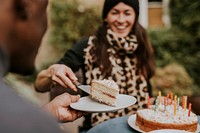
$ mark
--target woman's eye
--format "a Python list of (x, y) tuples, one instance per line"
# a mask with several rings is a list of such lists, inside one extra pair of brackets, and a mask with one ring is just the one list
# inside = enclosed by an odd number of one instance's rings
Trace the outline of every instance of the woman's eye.
[(128, 16), (131, 15), (131, 14), (132, 13), (128, 12), (123, 13)]
[(118, 14), (118, 12), (111, 12), (112, 15), (114, 15)]

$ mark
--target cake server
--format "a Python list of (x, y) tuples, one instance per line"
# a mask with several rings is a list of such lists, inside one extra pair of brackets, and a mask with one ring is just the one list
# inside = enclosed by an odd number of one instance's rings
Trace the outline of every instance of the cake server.
[(90, 94), (90, 90), (91, 86), (89, 85), (83, 85), (77, 81), (73, 81), (73, 82), (75, 86), (88, 94)]

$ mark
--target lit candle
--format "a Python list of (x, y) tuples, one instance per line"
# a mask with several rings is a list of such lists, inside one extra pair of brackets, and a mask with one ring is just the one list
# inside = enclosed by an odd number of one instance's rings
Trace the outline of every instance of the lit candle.
[(189, 118), (190, 116), (191, 108), (192, 104), (190, 103), (189, 103), (188, 116)]

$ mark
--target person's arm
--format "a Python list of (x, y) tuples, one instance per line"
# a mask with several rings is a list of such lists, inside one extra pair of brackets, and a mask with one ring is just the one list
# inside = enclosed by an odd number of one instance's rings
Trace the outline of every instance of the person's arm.
[[(83, 50), (87, 45), (87, 43), (88, 39), (82, 39), (82, 40), (75, 44), (74, 44), (72, 48), (65, 53), (64, 57), (59, 60), (61, 61), (58, 61), (58, 64), (51, 65), (50, 67), (38, 73), (35, 83), (35, 87), (36, 91), (43, 92), (49, 91), (51, 86), (55, 83), (60, 85), (66, 88), (68, 87), (74, 90), (76, 90), (76, 88), (72, 83), (70, 80), (77, 80), (74, 73), (76, 71), (80, 68), (83, 67), (84, 58), (83, 56), (84, 52)], [(73, 70), (73, 72), (71, 71)]]
[(50, 102), (43, 107), (46, 111), (53, 115), (59, 122), (70, 122), (75, 120), (83, 115), (84, 113), (73, 109), (69, 107), (70, 104), (74, 102), (77, 102), (79, 100), (80, 96), (78, 95), (71, 95), (67, 93), (63, 93), (63, 94), (56, 97)]
[(40, 71), (37, 76), (35, 83), (35, 90), (41, 92), (45, 92), (50, 90), (50, 88), (53, 84), (52, 85), (51, 75), (48, 70), (49, 69), (45, 69), (45, 70)]

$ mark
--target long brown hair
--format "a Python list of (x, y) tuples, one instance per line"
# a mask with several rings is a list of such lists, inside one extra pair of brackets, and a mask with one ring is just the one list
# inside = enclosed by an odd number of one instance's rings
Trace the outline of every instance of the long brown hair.
[[(153, 75), (155, 72), (155, 66), (154, 57), (153, 48), (149, 40), (146, 32), (144, 28), (138, 23), (137, 18), (131, 32), (131, 33), (135, 34), (137, 38), (139, 44), (137, 49), (135, 52), (137, 59), (137, 66), (140, 72), (144, 75), (146, 79), (150, 79)], [(107, 26), (106, 22), (103, 22), (103, 23), (99, 28), (96, 33), (96, 37), (97, 37), (94, 43), (96, 48), (93, 52), (95, 52), (93, 54), (95, 58), (95, 66), (99, 66), (105, 78), (109, 76), (110, 76), (110, 74), (112, 67), (108, 57), (109, 57), (107, 50), (110, 46), (108, 43), (106, 36), (107, 32)]]

